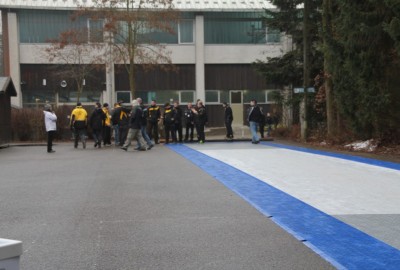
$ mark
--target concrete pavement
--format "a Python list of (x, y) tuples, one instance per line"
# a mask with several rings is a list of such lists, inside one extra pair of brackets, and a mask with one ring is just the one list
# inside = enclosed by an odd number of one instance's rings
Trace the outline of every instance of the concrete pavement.
[(56, 154), (47, 154), (44, 147), (13, 147), (0, 150), (0, 237), (22, 240), (24, 247), (21, 270), (88, 269), (257, 269), (334, 269), (331, 265), (215, 179), (190, 161), (166, 147), (159, 145), (147, 152), (122, 151), (117, 148), (93, 149), (89, 143), (88, 149), (73, 149), (72, 144), (59, 144), (54, 147)]

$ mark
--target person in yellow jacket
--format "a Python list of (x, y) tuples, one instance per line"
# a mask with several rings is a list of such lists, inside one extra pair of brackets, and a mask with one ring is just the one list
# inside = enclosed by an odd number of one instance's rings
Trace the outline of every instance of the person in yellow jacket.
[(111, 146), (111, 116), (109, 111), (109, 107), (108, 103), (104, 103), (102, 109), (106, 117), (104, 121), (103, 130), (103, 140), (104, 146)]
[(84, 150), (86, 147), (86, 141), (87, 119), (87, 115), (88, 117), (87, 111), (83, 108), (81, 103), (79, 102), (78, 101), (77, 105), (73, 111), (72, 111), (70, 119), (70, 126), (74, 133), (74, 148), (77, 148), (79, 139), (81, 140)]

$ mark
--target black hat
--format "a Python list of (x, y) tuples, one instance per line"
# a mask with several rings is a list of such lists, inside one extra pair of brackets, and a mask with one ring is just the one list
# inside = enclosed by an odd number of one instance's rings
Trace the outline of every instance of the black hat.
[(170, 106), (170, 103), (168, 102), (166, 103), (165, 103), (164, 107), (166, 107)]
[(103, 106), (104, 107), (108, 107), (110, 105), (108, 103), (104, 103)]

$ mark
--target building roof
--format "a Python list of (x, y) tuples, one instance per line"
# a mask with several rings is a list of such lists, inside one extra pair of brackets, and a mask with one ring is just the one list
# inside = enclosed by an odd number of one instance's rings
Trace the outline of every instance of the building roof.
[[(274, 9), (275, 7), (269, 1), (263, 0), (173, 0), (173, 6), (177, 9), (183, 11), (257, 11), (261, 11), (265, 9)], [(69, 9), (77, 9), (78, 6), (91, 6), (92, 0), (0, 0), (0, 8), (34, 9), (58, 9), (62, 10)], [(139, 0), (132, 0), (135, 1), (139, 2)]]
[(17, 96), (17, 93), (14, 85), (12, 81), (11, 77), (0, 77), (0, 94), (4, 94), (5, 93), (9, 95), (10, 96)]

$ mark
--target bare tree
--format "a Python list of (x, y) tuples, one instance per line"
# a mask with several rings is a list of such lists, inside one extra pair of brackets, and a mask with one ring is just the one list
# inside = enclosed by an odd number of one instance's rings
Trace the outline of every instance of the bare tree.
[(104, 63), (104, 44), (96, 43), (90, 43), (88, 37), (88, 31), (85, 27), (84, 29), (72, 29), (65, 31), (60, 34), (58, 39), (52, 40), (49, 46), (44, 50), (50, 62), (59, 63), (56, 67), (58, 69), (54, 73), (59, 76), (66, 77), (73, 80), (77, 88), (77, 101), (79, 102), (83, 89), (86, 80), (92, 76), (94, 71), (100, 69)]
[(106, 53), (112, 58), (112, 63), (122, 63), (128, 75), (130, 90), (133, 97), (135, 96), (136, 84), (135, 78), (136, 70), (136, 66), (140, 65), (146, 69), (150, 69), (157, 66), (166, 69), (172, 69), (170, 54), (165, 45), (161, 44), (157, 37), (161, 35), (168, 37), (175, 35), (176, 30), (178, 23), (178, 12), (172, 8), (172, 0), (94, 0), (91, 8), (82, 8), (80, 12), (94, 19), (100, 19), (104, 20), (105, 41), (109, 46)]

